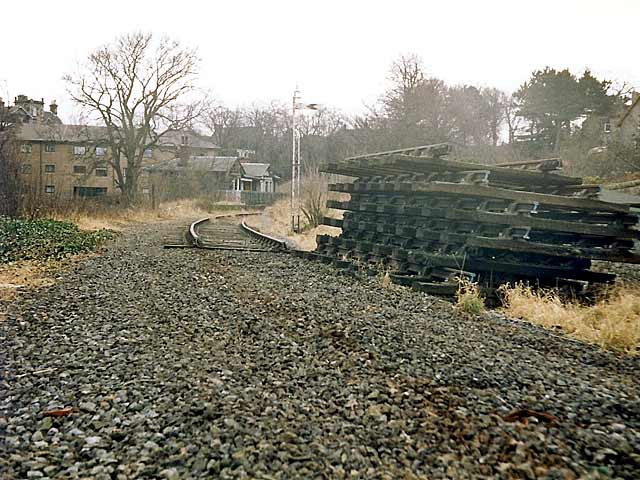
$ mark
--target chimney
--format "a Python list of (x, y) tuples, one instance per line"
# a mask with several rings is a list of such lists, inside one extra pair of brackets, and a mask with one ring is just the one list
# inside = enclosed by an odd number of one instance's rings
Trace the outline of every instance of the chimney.
[(49, 106), (51, 114), (57, 115), (58, 106), (55, 100), (53, 100)]
[(179, 166), (187, 168), (186, 167), (188, 166), (191, 153), (191, 149), (187, 146), (183, 145), (181, 145), (178, 149)]

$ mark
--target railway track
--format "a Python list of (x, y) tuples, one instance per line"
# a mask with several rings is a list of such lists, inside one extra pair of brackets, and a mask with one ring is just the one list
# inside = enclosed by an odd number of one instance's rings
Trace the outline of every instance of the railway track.
[(211, 250), (244, 251), (251, 252), (263, 252), (286, 251), (288, 247), (284, 241), (258, 231), (247, 224), (246, 217), (254, 214), (237, 214), (211, 218), (207, 217), (193, 222), (186, 226), (179, 227), (170, 238), (165, 239), (165, 248), (195, 248)]

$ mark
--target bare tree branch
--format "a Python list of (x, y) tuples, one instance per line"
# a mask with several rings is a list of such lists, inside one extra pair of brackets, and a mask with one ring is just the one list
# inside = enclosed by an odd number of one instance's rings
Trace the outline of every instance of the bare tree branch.
[(108, 160), (116, 172), (116, 183), (128, 201), (135, 200), (145, 150), (154, 147), (167, 132), (187, 128), (201, 115), (207, 106), (196, 90), (195, 81), (199, 59), (194, 50), (184, 48), (177, 42), (164, 37), (156, 41), (150, 33), (133, 33), (118, 38), (113, 44), (105, 45), (90, 54), (85, 65), (75, 74), (64, 77), (73, 100), (87, 111), (97, 114), (99, 122), (106, 127), (105, 142), (110, 149), (111, 156)]

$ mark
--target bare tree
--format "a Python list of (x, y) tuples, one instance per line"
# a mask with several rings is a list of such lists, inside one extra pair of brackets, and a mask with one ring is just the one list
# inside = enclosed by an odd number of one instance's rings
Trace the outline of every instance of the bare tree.
[(19, 177), (19, 171), (20, 165), (18, 159), (18, 154), (14, 134), (14, 126), (10, 118), (9, 109), (4, 103), (0, 102), (0, 216), (16, 216), (20, 213), (21, 201), (22, 187)]
[(76, 74), (64, 76), (74, 102), (97, 116), (97, 120), (106, 127), (104, 141), (111, 153), (106, 159), (115, 170), (117, 185), (128, 202), (135, 201), (145, 150), (154, 147), (168, 131), (185, 129), (201, 114), (205, 101), (192, 98), (196, 91), (195, 82), (199, 60), (194, 50), (184, 48), (177, 42), (164, 37), (155, 42), (152, 34), (134, 33), (118, 37), (114, 43), (105, 45), (90, 54), (85, 65)]
[(243, 117), (243, 112), (237, 108), (234, 110), (224, 106), (220, 105), (208, 110), (203, 116), (203, 122), (205, 127), (211, 134), (217, 145), (224, 149), (228, 149), (234, 146), (232, 144), (233, 136), (237, 128), (242, 125)]
[(486, 117), (490, 134), (490, 138), (492, 146), (497, 146), (501, 128), (505, 122), (505, 118), (506, 114), (505, 110), (505, 106), (509, 100), (507, 94), (504, 92), (495, 88), (483, 88), (481, 91), (481, 95), (484, 101)]
[(416, 100), (418, 88), (426, 81), (421, 59), (416, 54), (408, 54), (402, 55), (396, 60), (392, 62), (389, 72), (388, 79), (391, 84), (391, 88), (384, 93), (382, 100), (385, 111), (390, 118), (403, 119), (410, 122), (415, 122), (415, 114), (418, 106)]
[(508, 130), (508, 143), (512, 145), (515, 141), (516, 134), (521, 127), (523, 118), (518, 115), (518, 108), (517, 99), (512, 95), (506, 98), (503, 106), (504, 110), (504, 117)]

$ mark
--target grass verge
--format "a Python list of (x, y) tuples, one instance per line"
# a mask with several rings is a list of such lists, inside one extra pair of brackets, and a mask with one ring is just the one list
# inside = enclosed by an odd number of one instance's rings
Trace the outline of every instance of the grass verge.
[(503, 311), (508, 315), (526, 320), (550, 329), (560, 330), (577, 339), (598, 345), (606, 349), (627, 354), (637, 354), (640, 342), (640, 285), (623, 285), (612, 289), (593, 305), (581, 305), (577, 303), (563, 301), (557, 293), (551, 290), (535, 290), (521, 283), (515, 286), (503, 287), (501, 291), (504, 301)]

